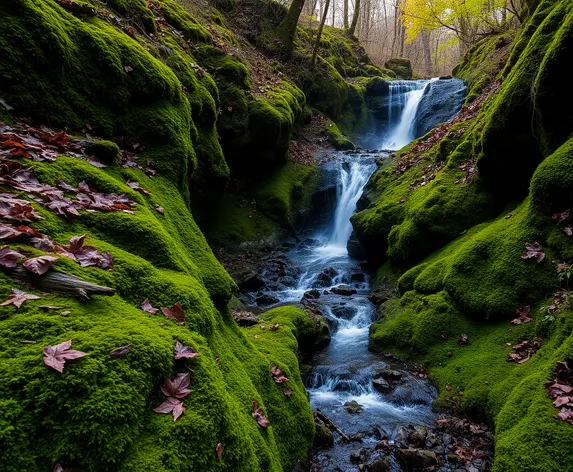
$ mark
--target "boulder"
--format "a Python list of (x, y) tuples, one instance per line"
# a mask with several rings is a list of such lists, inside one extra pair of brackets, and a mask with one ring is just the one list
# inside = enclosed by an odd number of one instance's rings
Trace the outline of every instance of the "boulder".
[(256, 299), (256, 301), (257, 305), (262, 306), (275, 304), (279, 302), (279, 299), (269, 294), (266, 294), (262, 293), (264, 294), (259, 294)]
[(237, 325), (245, 327), (252, 326), (258, 324), (260, 321), (260, 317), (251, 312), (245, 311), (234, 311), (232, 314), (233, 318), (237, 324)]
[(370, 461), (367, 465), (366, 470), (369, 472), (388, 472), (390, 469), (390, 461), (388, 457), (382, 456)]
[(384, 67), (391, 70), (395, 72), (398, 79), (411, 80), (413, 73), (411, 64), (410, 60), (403, 58), (392, 58), (385, 63)]
[(362, 412), (362, 405), (361, 405), (357, 402), (354, 400), (350, 400), (352, 401), (348, 401), (344, 404), (344, 408), (348, 413), (352, 414), (356, 414)]
[(355, 282), (362, 283), (366, 281), (366, 278), (365, 274), (361, 273), (353, 273), (351, 276), (350, 280), (351, 282)]
[(386, 393), (390, 392), (393, 388), (393, 386), (385, 379), (381, 377), (377, 378), (373, 378), (372, 380), (372, 384), (375, 389), (381, 393), (385, 394)]
[(466, 95), (466, 86), (464, 81), (459, 79), (444, 79), (430, 82), (426, 88), (423, 96), (418, 106), (414, 123), (414, 133), (415, 137), (420, 137), (424, 135), (437, 125), (447, 121), (453, 116), (462, 108)]
[(328, 275), (323, 272), (319, 274), (318, 275), (314, 285), (317, 287), (330, 287), (333, 283), (333, 279)]
[(255, 271), (251, 271), (243, 275), (238, 281), (237, 279), (237, 284), (241, 291), (256, 291), (264, 287), (265, 283), (258, 273)]
[(399, 449), (397, 452), (397, 459), (399, 464), (407, 471), (419, 471), (437, 466), (438, 463), (436, 454), (432, 451), (422, 449), (408, 448), (406, 449)]
[(334, 447), (334, 437), (333, 433), (325, 424), (321, 419), (315, 416), (315, 422), (316, 430), (314, 440), (314, 446), (320, 449)]
[(358, 239), (355, 232), (352, 232), (350, 237), (347, 243), (347, 250), (350, 257), (357, 259), (362, 260), (366, 259), (367, 254), (364, 248)]
[(332, 292), (338, 295), (345, 296), (350, 296), (357, 293), (357, 290), (347, 285), (339, 285), (339, 286), (332, 288)]
[(359, 464), (363, 463), (367, 459), (368, 455), (369, 454), (367, 449), (363, 447), (361, 448), (350, 455), (350, 462), (354, 464)]
[(313, 289), (304, 293), (303, 297), (303, 301), (305, 299), (316, 299), (320, 298), (321, 294), (320, 293), (317, 289)]
[(378, 369), (380, 370), (376, 370), (375, 375), (376, 378), (383, 378), (389, 382), (401, 380), (403, 378), (404, 374), (404, 373), (399, 371), (388, 369)]

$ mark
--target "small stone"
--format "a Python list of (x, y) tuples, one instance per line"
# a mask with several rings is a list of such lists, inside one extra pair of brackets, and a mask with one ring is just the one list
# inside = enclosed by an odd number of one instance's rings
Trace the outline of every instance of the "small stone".
[(350, 462), (356, 464), (363, 463), (368, 454), (368, 452), (366, 448), (363, 447), (356, 451), (350, 455)]
[(338, 295), (345, 296), (350, 296), (357, 293), (357, 290), (347, 285), (339, 285), (339, 286), (332, 288), (332, 292)]
[(315, 289), (314, 289), (304, 293), (303, 298), (304, 299), (316, 299), (320, 298), (321, 295), (319, 291)]
[(390, 470), (390, 461), (388, 457), (380, 457), (367, 464), (367, 469), (365, 469), (369, 472), (386, 472)]
[(372, 383), (374, 388), (381, 393), (386, 393), (390, 392), (393, 388), (388, 381), (383, 378), (379, 377), (381, 378), (374, 378), (372, 379)]

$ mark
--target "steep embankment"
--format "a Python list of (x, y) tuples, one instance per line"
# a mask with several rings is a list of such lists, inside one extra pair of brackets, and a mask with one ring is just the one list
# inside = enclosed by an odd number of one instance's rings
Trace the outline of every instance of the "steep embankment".
[[(171, 0), (120, 0), (76, 2), (65, 0), (6, 0), (0, 6), (0, 118), (10, 126), (0, 125), (1, 240), (19, 255), (1, 249), (0, 302), (18, 288), (41, 298), (2, 307), (0, 318), (0, 469), (8, 471), (49, 471), (56, 465), (87, 471), (287, 470), (307, 457), (315, 430), (312, 415), (298, 369), (297, 339), (309, 347), (317, 335), (314, 323), (299, 309), (282, 308), (263, 314), (262, 323), (280, 325), (274, 330), (238, 329), (227, 306), (236, 286), (213, 255), (189, 208), (199, 215), (220, 215), (219, 201), (232, 172), (259, 170), (267, 179), (256, 184), (265, 223), (273, 231), (270, 214), (290, 215), (315, 167), (286, 161), (292, 131), (311, 116), (304, 92), (284, 73), (271, 74), (273, 64), (235, 37), (217, 10)], [(113, 296), (94, 295), (90, 301), (77, 300), (65, 292), (43, 293), (33, 275), (29, 286), (16, 285), (10, 265), (45, 254), (58, 258), (52, 268), (116, 290)], [(178, 374), (189, 373), (192, 392), (182, 399), (187, 410), (178, 420), (152, 412), (165, 398), (159, 385)], [(42, 347), (69, 341), (87, 356), (66, 364), (62, 374), (43, 364)], [(147, 297), (156, 307), (170, 307), (180, 301), (186, 324), (139, 309)], [(200, 355), (192, 359), (173, 359), (176, 340), (195, 349)], [(246, 211), (235, 230), (239, 240), (254, 236)], [(261, 427), (251, 413), (253, 400), (263, 408), (271, 426)], [(347, 94), (331, 117), (344, 114), (352, 86), (337, 73)], [(289, 379), (285, 386), (272, 381), (271, 364), (278, 366)], [(111, 349), (133, 345), (123, 358), (110, 358)], [(38, 126), (67, 127), (69, 135)], [(87, 235), (86, 248), (70, 237)], [(355, 60), (351, 49), (341, 67)], [(324, 40), (338, 43), (330, 29)], [(39, 124), (27, 129), (20, 120)], [(320, 71), (334, 67), (327, 60)]]
[[(352, 219), (356, 233), (376, 263), (387, 261), (379, 272), (380, 283), (398, 272), (401, 297), (387, 302), (380, 308), (381, 320), (371, 329), (371, 349), (404, 353), (426, 363), (440, 390), (439, 405), (457, 405), (469, 414), (485, 417), (495, 425), (496, 447), (494, 471), (567, 470), (573, 450), (573, 426), (554, 417), (558, 412), (544, 384), (554, 377), (558, 361), (573, 358), (572, 313), (570, 304), (569, 265), (573, 257), (570, 222), (573, 199), (573, 156), (571, 106), (573, 98), (564, 73), (569, 64), (573, 23), (572, 1), (541, 1), (513, 40), (510, 35), (486, 39), (471, 50), (454, 74), (469, 81), (467, 105), (452, 123), (442, 125), (401, 152), (386, 168), (378, 171), (370, 181), (363, 209)], [(525, 244), (538, 242), (543, 249), (532, 248), (527, 258)], [(522, 340), (532, 341), (513, 349)]]

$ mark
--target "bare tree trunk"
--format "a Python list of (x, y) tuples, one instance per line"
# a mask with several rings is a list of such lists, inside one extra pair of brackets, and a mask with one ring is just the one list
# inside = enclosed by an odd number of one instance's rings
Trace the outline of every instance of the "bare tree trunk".
[(355, 0), (355, 6), (353, 15), (353, 19), (349, 29), (348, 30), (348, 34), (352, 36), (355, 34), (356, 28), (358, 22), (360, 11), (360, 6), (361, 0)]
[(277, 29), (277, 35), (281, 40), (289, 53), (292, 52), (294, 45), (294, 40), (300, 15), (304, 6), (305, 0), (292, 0), (292, 2), (286, 16)]
[(319, 47), (322, 33), (327, 16), (330, 3), (330, 0), (326, 0), (324, 11), (318, 31), (315, 46), (313, 51), (312, 60), (312, 61), (313, 66), (316, 62)]
[(422, 40), (424, 56), (425, 72), (427, 76), (431, 77), (433, 72), (432, 69), (432, 62), (430, 44), (430, 32), (426, 30), (422, 30)]
[(349, 5), (348, 4), (349, 0), (344, 0), (343, 7), (343, 21), (344, 29), (347, 30), (348, 30), (349, 26), (348, 15), (348, 9)]
[(336, 4), (336, 0), (331, 0), (333, 1), (332, 10), (332, 25), (334, 28), (335, 24), (335, 18)]

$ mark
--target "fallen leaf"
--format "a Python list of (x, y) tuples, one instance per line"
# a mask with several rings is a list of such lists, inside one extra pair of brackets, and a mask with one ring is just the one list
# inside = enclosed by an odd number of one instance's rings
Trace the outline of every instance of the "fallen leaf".
[(178, 373), (173, 380), (166, 379), (160, 388), (165, 395), (169, 397), (173, 397), (181, 399), (185, 397), (190, 394), (192, 390), (188, 388), (190, 381), (190, 373)]
[(43, 360), (45, 364), (61, 373), (63, 372), (64, 366), (66, 361), (85, 357), (88, 354), (77, 350), (69, 350), (73, 341), (69, 340), (54, 346), (44, 346), (43, 351), (45, 356)]
[(276, 365), (272, 364), (271, 363), (270, 370), (274, 382), (280, 384), (285, 383), (289, 380)]
[(161, 309), (162, 313), (169, 319), (175, 319), (180, 325), (184, 325), (185, 319), (185, 314), (179, 302), (177, 302), (170, 309), (163, 307)]
[(216, 452), (217, 462), (220, 462), (222, 454), (224, 449), (222, 444), (221, 443), (217, 443), (216, 448)]
[(255, 420), (256, 420), (260, 427), (265, 428), (269, 428), (270, 424), (269, 420), (265, 417), (264, 411), (263, 409), (258, 407), (258, 403), (255, 399), (252, 402), (252, 415)]
[(126, 184), (131, 188), (136, 191), (143, 194), (148, 195), (150, 195), (152, 192), (141, 187), (139, 183), (140, 182), (132, 181), (128, 181)]
[(122, 346), (112, 350), (110, 353), (110, 358), (115, 359), (123, 357), (129, 353), (132, 350), (133, 346), (132, 344), (127, 344), (129, 345)]
[(19, 231), (13, 226), (1, 223), (0, 224), (0, 240), (5, 239), (11, 239), (16, 238), (22, 235), (23, 233)]
[(16, 267), (18, 260), (26, 258), (25, 256), (11, 249), (7, 246), (0, 248), (0, 266), (7, 268), (12, 268)]
[(181, 400), (172, 397), (168, 397), (166, 401), (159, 406), (152, 410), (155, 412), (165, 414), (172, 413), (175, 422), (187, 409)]
[(528, 316), (531, 310), (530, 306), (529, 305), (525, 305), (520, 307), (516, 310), (516, 314), (519, 316), (511, 321), (511, 323), (517, 325), (521, 324), (525, 324), (532, 321), (533, 319)]
[(31, 300), (40, 299), (41, 297), (31, 294), (26, 293), (20, 290), (13, 288), (12, 293), (7, 300), (0, 304), (0, 306), (6, 306), (12, 304), (19, 309), (26, 300)]
[(459, 345), (467, 345), (469, 341), (468, 337), (466, 334), (462, 334), (459, 339), (458, 342)]
[(522, 253), (521, 257), (525, 260), (534, 260), (539, 264), (545, 257), (545, 253), (541, 251), (542, 247), (537, 241), (533, 243), (525, 243), (526, 251)]
[(159, 206), (158, 206), (155, 208), (158, 213), (163, 214), (164, 214), (165, 211), (163, 207)]
[(287, 397), (291, 397), (293, 393), (293, 392), (290, 388), (286, 387), (283, 390), (283, 394)]
[(176, 360), (184, 358), (188, 358), (191, 359), (199, 356), (199, 354), (192, 348), (184, 345), (177, 340), (174, 347), (174, 357)]
[(37, 275), (42, 275), (46, 273), (50, 268), (54, 262), (58, 260), (58, 257), (50, 256), (42, 256), (30, 259), (29, 259), (24, 262), (23, 265), (28, 271), (33, 273)]

